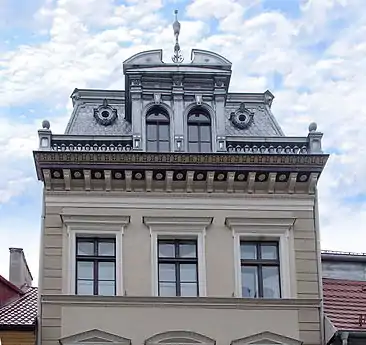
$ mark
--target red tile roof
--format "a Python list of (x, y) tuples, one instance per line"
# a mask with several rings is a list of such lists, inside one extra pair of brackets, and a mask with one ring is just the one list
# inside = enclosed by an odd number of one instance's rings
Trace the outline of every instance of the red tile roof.
[(37, 314), (38, 302), (38, 287), (30, 287), (23, 296), (5, 305), (0, 308), (0, 327), (7, 327), (7, 328), (23, 326), (34, 326)]
[(325, 278), (323, 280), (324, 312), (338, 330), (349, 330), (366, 331), (366, 324), (360, 325), (360, 315), (364, 315), (366, 318), (366, 281), (358, 281)]

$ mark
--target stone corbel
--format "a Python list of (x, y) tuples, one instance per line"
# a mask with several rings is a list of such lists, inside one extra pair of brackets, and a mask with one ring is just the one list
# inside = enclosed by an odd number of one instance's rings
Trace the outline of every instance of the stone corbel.
[(254, 192), (254, 186), (255, 182), (256, 172), (249, 172), (248, 177), (248, 186), (247, 190), (249, 194), (255, 193)]
[(133, 150), (142, 150), (141, 139), (141, 135), (139, 134), (134, 134), (133, 137)]
[(309, 182), (308, 189), (309, 194), (314, 194), (318, 178), (318, 173), (311, 173), (309, 178)]
[(51, 173), (50, 169), (43, 169), (43, 174), (45, 186), (46, 190), (51, 190)]
[(111, 170), (104, 170), (105, 186), (106, 191), (111, 191)]
[(291, 173), (289, 177), (288, 186), (288, 192), (289, 194), (293, 194), (295, 191), (295, 187), (298, 173)]
[(125, 172), (125, 176), (126, 190), (127, 192), (131, 192), (132, 188), (132, 171), (130, 170), (126, 170)]
[(193, 183), (194, 171), (188, 171), (186, 177), (186, 192), (189, 193), (193, 191)]
[(71, 173), (70, 169), (63, 169), (63, 173), (65, 186), (65, 190), (68, 191), (71, 189)]
[(217, 136), (216, 140), (217, 142), (217, 151), (222, 152), (226, 152), (226, 137), (224, 136)]
[(183, 146), (184, 142), (183, 144), (184, 137), (181, 135), (175, 135), (174, 140), (175, 144), (174, 147), (175, 145), (175, 150), (176, 152), (180, 152), (183, 151)]
[(235, 172), (228, 172), (227, 177), (227, 191), (228, 193), (232, 193), (233, 191), (234, 184)]
[(85, 170), (83, 171), (84, 177), (84, 182), (85, 186), (84, 187), (86, 191), (90, 191), (91, 189), (91, 170)]
[(151, 192), (152, 188), (152, 181), (153, 175), (153, 171), (149, 170), (150, 171), (146, 171), (145, 175), (146, 191), (147, 192)]
[(209, 171), (207, 174), (206, 180), (207, 182), (207, 191), (208, 193), (212, 193), (213, 191), (213, 185), (215, 172), (213, 171)]
[(268, 192), (269, 194), (273, 194), (274, 192), (275, 185), (277, 173), (273, 172), (275, 173), (269, 173), (268, 182)]
[(167, 171), (166, 174), (166, 191), (168, 192), (172, 192), (172, 187), (173, 175), (173, 171)]

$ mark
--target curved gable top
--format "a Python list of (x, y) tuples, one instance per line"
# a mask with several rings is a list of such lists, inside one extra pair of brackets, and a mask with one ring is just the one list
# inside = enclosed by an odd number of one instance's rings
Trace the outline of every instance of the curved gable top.
[(230, 61), (218, 54), (213, 52), (204, 50), (196, 49), (192, 49), (191, 56), (191, 62), (192, 64), (209, 65), (231, 66), (232, 64)]
[(156, 50), (151, 50), (138, 53), (132, 56), (123, 62), (123, 65), (151, 65), (149, 64), (155, 65), (164, 64), (162, 60), (162, 52), (161, 48)]
[(145, 345), (169, 344), (204, 344), (215, 345), (216, 341), (208, 337), (198, 333), (187, 331), (170, 331), (166, 332), (160, 333), (149, 338), (145, 341)]
[(232, 341), (230, 345), (273, 345), (302, 345), (303, 343), (302, 341), (271, 332), (266, 331), (264, 332), (258, 333), (250, 336), (238, 339)]
[(64, 345), (87, 344), (99, 344), (122, 345), (130, 345), (132, 340), (117, 335), (96, 329), (91, 330), (79, 333), (66, 337), (59, 339), (60, 344)]

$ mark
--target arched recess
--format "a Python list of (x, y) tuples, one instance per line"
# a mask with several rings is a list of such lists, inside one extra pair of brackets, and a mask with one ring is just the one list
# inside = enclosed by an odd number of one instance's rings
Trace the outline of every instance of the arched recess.
[(155, 105), (147, 109), (146, 116), (146, 150), (149, 152), (169, 152), (170, 150), (171, 135), (170, 132), (170, 117), (168, 112), (165, 108), (160, 105)]
[(287, 345), (302, 345), (303, 343), (302, 341), (268, 331), (265, 331), (260, 333), (254, 334), (253, 335), (238, 339), (232, 341), (230, 345)]
[(212, 114), (208, 111), (206, 107), (202, 106), (194, 106), (188, 111), (187, 118), (187, 144), (188, 152), (212, 152), (212, 143), (213, 135), (212, 131), (213, 127), (213, 119)]
[(169, 344), (190, 345), (194, 344), (215, 345), (216, 341), (204, 335), (195, 332), (187, 331), (181, 331), (170, 331), (157, 334), (145, 340), (145, 345), (160, 345)]

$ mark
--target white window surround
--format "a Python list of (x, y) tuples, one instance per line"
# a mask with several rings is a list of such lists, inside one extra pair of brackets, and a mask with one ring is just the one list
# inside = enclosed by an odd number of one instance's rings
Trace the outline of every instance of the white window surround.
[(195, 332), (187, 331), (169, 331), (157, 334), (145, 340), (144, 345), (150, 345), (169, 344), (190, 345), (194, 344), (209, 345), (215, 345), (216, 341), (204, 335)]
[(152, 275), (151, 279), (153, 296), (158, 296), (158, 250), (157, 246), (158, 238), (171, 238), (177, 239), (192, 238), (197, 239), (198, 265), (198, 273), (199, 297), (206, 297), (206, 269), (205, 246), (205, 236), (207, 227), (212, 223), (213, 217), (150, 217), (143, 217), (143, 221), (150, 231), (151, 243), (151, 271)]
[(294, 267), (292, 263), (294, 259), (294, 244), (292, 230), (296, 218), (226, 218), (225, 225), (232, 230), (234, 243), (235, 281), (235, 297), (242, 297), (241, 276), (240, 242), (244, 240), (259, 240), (270, 240), (279, 242), (280, 275), (281, 283), (281, 298), (295, 298), (296, 294), (295, 287), (297, 282), (294, 282), (295, 274)]
[(98, 215), (82, 215), (68, 214), (62, 213), (61, 217), (66, 229), (67, 238), (66, 249), (67, 260), (64, 261), (67, 278), (67, 283), (66, 294), (75, 294), (75, 283), (76, 261), (75, 257), (76, 251), (76, 240), (77, 236), (85, 236), (104, 237), (108, 236), (115, 237), (116, 243), (116, 295), (119, 296), (124, 295), (123, 278), (123, 264), (122, 239), (125, 227), (129, 224), (130, 220), (129, 216), (116, 216), (112, 215), (108, 216)]

